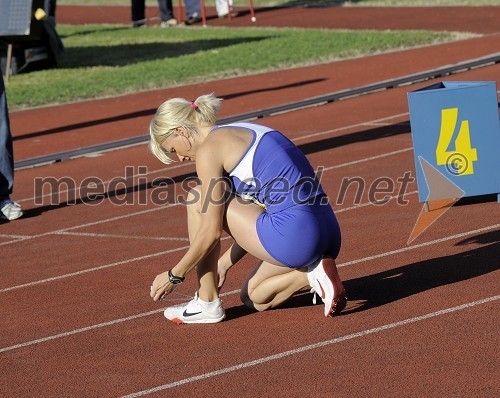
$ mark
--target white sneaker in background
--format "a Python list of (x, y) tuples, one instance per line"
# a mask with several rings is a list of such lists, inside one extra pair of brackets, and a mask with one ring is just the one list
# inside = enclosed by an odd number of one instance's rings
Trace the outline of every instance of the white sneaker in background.
[(23, 213), (20, 205), (15, 202), (14, 202), (9, 199), (5, 199), (7, 200), (3, 200), (0, 204), (0, 212), (1, 212), (0, 216), (10, 221), (17, 219), (23, 215)]
[(178, 23), (177, 19), (173, 18), (170, 19), (166, 21), (162, 21), (160, 25), (163, 29), (164, 28), (174, 27), (178, 25)]
[(184, 323), (188, 324), (195, 323), (216, 323), (225, 319), (225, 312), (223, 308), (221, 299), (219, 298), (211, 302), (206, 302), (198, 298), (198, 293), (196, 293), (194, 298), (188, 303), (166, 308), (164, 312), (164, 316), (173, 322), (180, 324)]
[[(233, 10), (233, 1), (231, 0), (216, 0), (215, 3), (218, 16), (221, 17), (227, 16), (231, 11), (232, 14)], [(228, 8), (228, 4), (229, 2), (229, 6)]]

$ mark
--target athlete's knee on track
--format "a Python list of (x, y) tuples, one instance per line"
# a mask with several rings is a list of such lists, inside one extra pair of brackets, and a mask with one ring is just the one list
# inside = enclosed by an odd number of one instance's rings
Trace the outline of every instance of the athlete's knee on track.
[(249, 282), (247, 281), (242, 288), (240, 292), (240, 298), (244, 305), (253, 310), (261, 312), (266, 310), (270, 308), (270, 303), (262, 303), (256, 302), (255, 294), (253, 296), (253, 290), (255, 289), (249, 288)]

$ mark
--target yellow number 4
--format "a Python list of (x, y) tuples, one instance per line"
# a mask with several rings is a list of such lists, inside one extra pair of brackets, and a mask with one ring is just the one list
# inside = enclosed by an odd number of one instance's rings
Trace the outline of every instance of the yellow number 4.
[(458, 116), (458, 108), (442, 109), (441, 129), (438, 142), (436, 149), (436, 155), (437, 165), (445, 165), (448, 171), (454, 175), (465, 175), (474, 174), (473, 162), (478, 161), (477, 153), (477, 149), (471, 147), (469, 124), (468, 119), (461, 122), (459, 131), (454, 143), (455, 147), (455, 151), (449, 151), (448, 149), (452, 141), (456, 127)]

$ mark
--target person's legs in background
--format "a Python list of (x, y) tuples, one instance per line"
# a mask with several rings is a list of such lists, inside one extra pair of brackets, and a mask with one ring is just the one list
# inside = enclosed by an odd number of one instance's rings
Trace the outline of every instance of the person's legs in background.
[(131, 3), (132, 25), (134, 27), (139, 27), (145, 24), (145, 0), (132, 0)]
[(198, 0), (184, 0), (186, 11), (187, 18), (184, 24), (189, 25), (201, 21), (201, 8), (200, 1)]
[(12, 192), (14, 180), (13, 170), (14, 166), (12, 136), (11, 137), (10, 125), (7, 102), (3, 76), (0, 70), (0, 217), (10, 220), (16, 219), (22, 216), (22, 211), (20, 206), (16, 203), (10, 200), (10, 195)]
[(160, 10), (161, 22), (161, 26), (164, 27), (169, 27), (178, 25), (178, 21), (174, 17), (172, 0), (158, 0), (158, 5)]
[(56, 6), (56, 0), (44, 0), (44, 9), (47, 14), (55, 27), (56, 24), (55, 16)]

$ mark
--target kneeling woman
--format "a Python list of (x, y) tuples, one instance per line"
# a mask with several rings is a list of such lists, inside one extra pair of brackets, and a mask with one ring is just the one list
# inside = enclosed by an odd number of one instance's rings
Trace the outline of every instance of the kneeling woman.
[[(165, 316), (176, 323), (212, 323), (222, 321), (226, 316), (217, 292), (224, 282), (227, 270), (248, 252), (262, 261), (251, 273), (241, 290), (241, 299), (245, 305), (259, 311), (276, 307), (307, 286), (311, 286), (323, 299), (325, 316), (332, 316), (343, 310), (346, 304), (346, 295), (334, 261), (338, 254), (341, 242), (340, 230), (335, 216), (309, 162), (301, 151), (288, 139), (276, 130), (254, 123), (238, 123), (216, 126), (215, 122), (222, 101), (211, 94), (201, 96), (193, 102), (178, 98), (166, 101), (159, 108), (150, 125), (150, 149), (159, 160), (168, 165), (176, 154), (180, 161), (195, 160), (198, 177), (201, 183), (188, 194), (188, 228), (190, 248), (178, 263), (171, 269), (158, 275), (151, 286), (151, 297), (156, 301), (170, 293), (193, 268), (197, 267), (199, 290), (188, 304), (166, 308)], [(220, 239), (224, 229), (236, 241), (220, 259)]]

